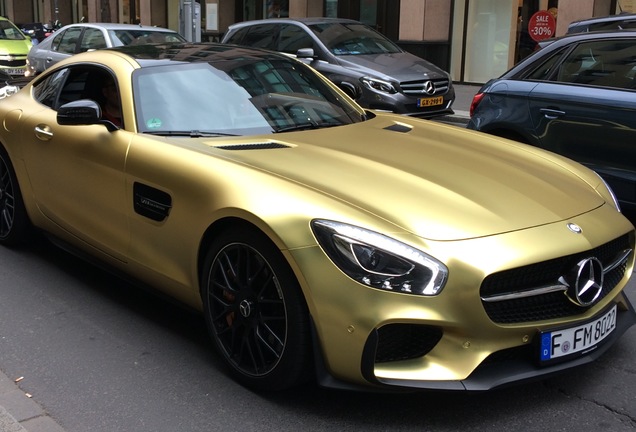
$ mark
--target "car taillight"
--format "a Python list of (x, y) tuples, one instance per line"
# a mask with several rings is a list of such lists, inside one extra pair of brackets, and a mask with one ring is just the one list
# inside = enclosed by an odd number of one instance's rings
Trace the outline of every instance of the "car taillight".
[(474, 112), (478, 105), (484, 97), (486, 93), (477, 93), (473, 98), (472, 103), (471, 101), (470, 109), (469, 113), (471, 118), (473, 116)]

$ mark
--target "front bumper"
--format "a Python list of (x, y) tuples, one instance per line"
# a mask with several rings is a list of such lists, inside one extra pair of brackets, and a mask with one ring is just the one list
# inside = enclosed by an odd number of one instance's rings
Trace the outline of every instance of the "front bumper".
[(452, 105), (455, 99), (455, 93), (452, 87), (445, 93), (440, 95), (435, 95), (443, 98), (443, 103), (430, 106), (418, 106), (418, 99), (430, 99), (436, 97), (424, 95), (420, 98), (406, 95), (402, 93), (396, 93), (390, 94), (374, 92), (368, 89), (364, 89), (360, 98), (356, 100), (363, 107), (375, 110), (391, 112), (403, 115), (421, 118), (427, 118), (444, 115), (453, 114)]
[(636, 324), (636, 312), (625, 295), (619, 305), (627, 308), (618, 312), (616, 328), (608, 338), (597, 348), (586, 354), (571, 360), (547, 366), (540, 366), (537, 361), (539, 350), (538, 343), (535, 339), (531, 344), (513, 348), (494, 353), (490, 356), (466, 379), (455, 381), (424, 381), (375, 378), (370, 367), (366, 375), (370, 382), (383, 386), (423, 389), (473, 391), (485, 391), (515, 383), (541, 379), (575, 367), (595, 361), (607, 351), (632, 325)]
[[(431, 389), (458, 390), (485, 390), (520, 381), (539, 378), (592, 361), (608, 349), (636, 320), (635, 310), (622, 291), (630, 277), (634, 263), (634, 227), (608, 205), (598, 209), (568, 220), (582, 226), (584, 234), (578, 235), (568, 232), (565, 221), (489, 237), (451, 242), (424, 242), (416, 237), (402, 235), (398, 239), (421, 249), (444, 262), (449, 268), (448, 283), (439, 295), (426, 297), (376, 290), (352, 281), (336, 268), (318, 247), (300, 249), (292, 252), (295, 261), (303, 269), (301, 281), (314, 323), (319, 384), (330, 387), (386, 390)], [(606, 252), (608, 243), (614, 245), (620, 237), (620, 250), (627, 244), (632, 251), (602, 299), (590, 307), (580, 308), (573, 313), (566, 307), (556, 309), (556, 314), (543, 315), (537, 306), (529, 319), (523, 319), (523, 308), (514, 307), (514, 320), (503, 320), (485, 307), (482, 298), (481, 286), (488, 276), (543, 262), (555, 263), (564, 257), (578, 258), (581, 254)], [(564, 327), (573, 327), (597, 318), (614, 304), (618, 306), (616, 330), (591, 352), (562, 363), (539, 366), (538, 333)], [(552, 298), (546, 304), (553, 305)]]

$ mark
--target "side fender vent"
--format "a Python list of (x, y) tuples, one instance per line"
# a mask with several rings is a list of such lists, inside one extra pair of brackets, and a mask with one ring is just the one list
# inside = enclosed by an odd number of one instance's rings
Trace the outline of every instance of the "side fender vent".
[(148, 218), (154, 221), (160, 222), (166, 219), (169, 215), (172, 205), (172, 200), (170, 195), (165, 192), (141, 183), (135, 182), (133, 186), (134, 206), (135, 213)]

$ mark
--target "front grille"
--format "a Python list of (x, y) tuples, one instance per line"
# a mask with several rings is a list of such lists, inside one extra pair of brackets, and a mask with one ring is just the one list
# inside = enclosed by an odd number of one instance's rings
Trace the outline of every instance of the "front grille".
[[(589, 257), (597, 257), (606, 268), (625, 250), (631, 249), (629, 234), (591, 250), (489, 275), (483, 282), (480, 291), (481, 297), (510, 294), (558, 283), (558, 279), (572, 270), (580, 260)], [(494, 302), (482, 301), (483, 307), (492, 321), (504, 324), (538, 321), (573, 316), (585, 312), (588, 308), (579, 306), (570, 301), (563, 292), (551, 292), (543, 294)], [(605, 297), (622, 279), (627, 269), (628, 260), (624, 260), (622, 264), (605, 274), (603, 288), (598, 300)]]
[[(404, 94), (412, 96), (422, 97), (439, 95), (447, 93), (449, 89), (450, 85), (450, 81), (447, 79), (438, 79), (436, 80), (424, 80), (401, 82), (400, 85)], [(433, 85), (434, 93), (428, 93), (424, 90), (428, 81), (430, 81)]]
[(5, 67), (22, 67), (26, 65), (26, 59), (22, 59), (20, 60), (0, 60), (0, 66)]
[(389, 324), (378, 329), (378, 341), (375, 358), (376, 363), (404, 360), (421, 357), (430, 352), (441, 339), (443, 333), (441, 329), (437, 327), (411, 324)]

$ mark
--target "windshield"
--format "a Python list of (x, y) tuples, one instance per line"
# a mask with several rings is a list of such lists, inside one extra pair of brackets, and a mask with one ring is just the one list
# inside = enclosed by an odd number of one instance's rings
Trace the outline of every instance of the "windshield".
[(119, 30), (110, 30), (108, 31), (114, 47), (115, 46), (133, 45), (144, 44), (182, 43), (187, 41), (176, 32), (162, 31), (156, 31), (144, 29), (121, 29)]
[(14, 25), (10, 21), (0, 20), (0, 40), (23, 40), (27, 37)]
[(323, 23), (308, 26), (334, 55), (358, 55), (375, 54), (396, 53), (403, 52), (400, 48), (384, 36), (364, 24), (358, 23)]
[(134, 96), (139, 132), (163, 135), (207, 136), (263, 134), (343, 125), (361, 121), (364, 116), (364, 111), (337, 93), (308, 67), (294, 60), (254, 58), (246, 58), (210, 63), (185, 63), (143, 68), (136, 71), (133, 76)]

